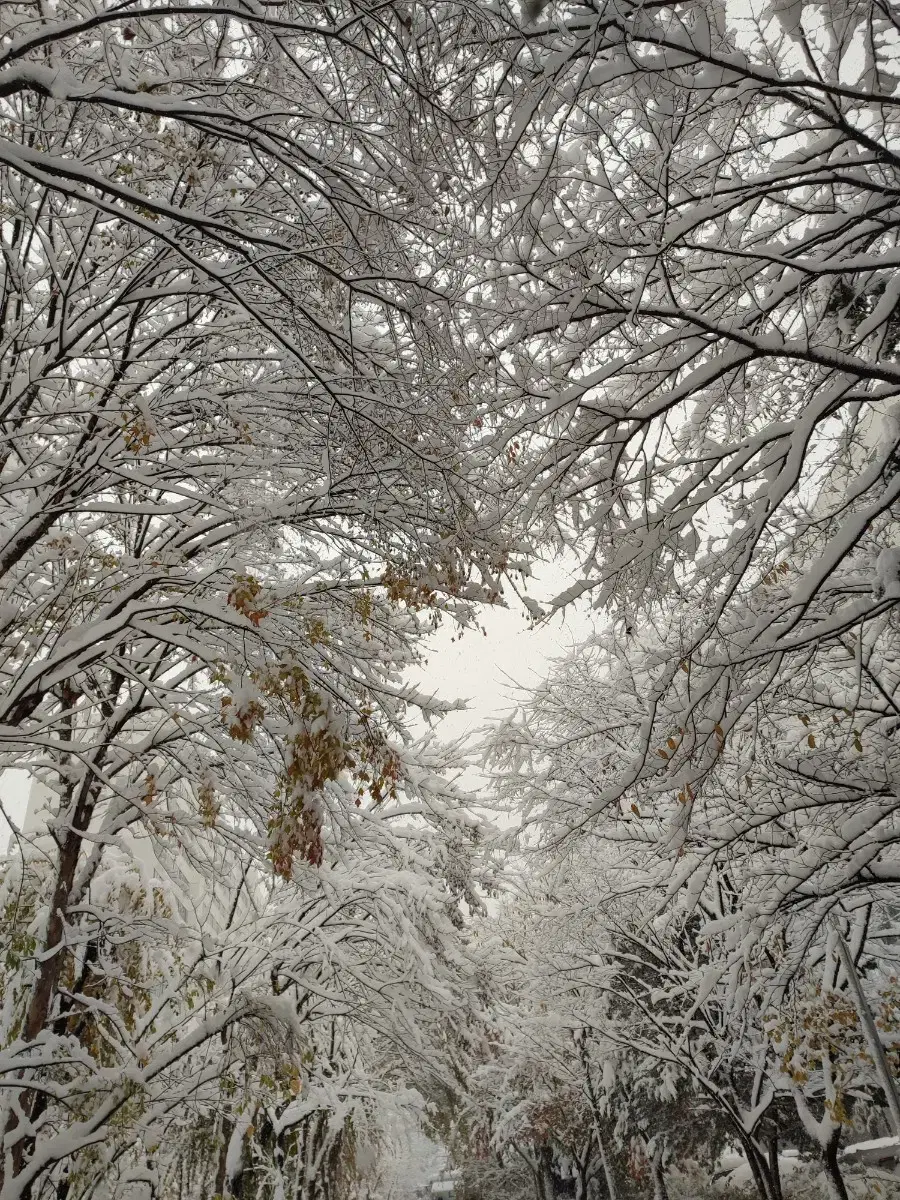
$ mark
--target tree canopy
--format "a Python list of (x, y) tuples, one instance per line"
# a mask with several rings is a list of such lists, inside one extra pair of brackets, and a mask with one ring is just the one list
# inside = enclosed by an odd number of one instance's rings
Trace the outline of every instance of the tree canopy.
[[(784, 1150), (811, 1164), (804, 1186), (849, 1200), (841, 1144), (900, 1132), (896, 1089), (900, 679), (900, 284), (898, 275), (900, 22), (882, 0), (803, 0), (732, 7), (716, 0), (384, 3), (277, 0), (9, 0), (0, 25), (0, 769), (26, 768), (42, 813), (28, 826), (4, 803), (13, 836), (0, 873), (5, 972), (0, 993), (0, 1197), (358, 1200), (378, 1195), (395, 1119), (415, 1115), (455, 1156), (464, 1192), (600, 1200), (704, 1188), (733, 1149), (762, 1200), (788, 1200)], [(591, 606), (597, 630), (483, 739), (490, 788), (470, 796), (457, 779), (461, 754), (426, 731), (452, 704), (409, 682), (427, 636), (443, 621), (471, 627), (485, 604), (523, 605), (536, 623), (571, 605)], [(575, 583), (544, 605), (525, 591), (533, 564), (561, 555), (579, 564)]]

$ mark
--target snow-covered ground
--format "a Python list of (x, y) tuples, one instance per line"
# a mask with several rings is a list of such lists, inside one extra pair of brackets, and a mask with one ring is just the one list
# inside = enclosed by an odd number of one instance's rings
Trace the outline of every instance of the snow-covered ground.
[[(752, 1170), (744, 1155), (737, 1150), (722, 1155), (713, 1181), (722, 1189), (753, 1186)], [(801, 1162), (798, 1152), (794, 1150), (787, 1150), (778, 1156), (779, 1171), (783, 1180), (788, 1178), (800, 1168)]]

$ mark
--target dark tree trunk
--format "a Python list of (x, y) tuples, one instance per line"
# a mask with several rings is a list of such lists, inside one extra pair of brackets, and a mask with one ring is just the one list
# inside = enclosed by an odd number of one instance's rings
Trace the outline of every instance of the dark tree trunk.
[(782, 1192), (778, 1159), (778, 1129), (773, 1125), (766, 1136), (768, 1167), (772, 1190), (773, 1200), (782, 1200)]
[(214, 1187), (214, 1195), (220, 1197), (225, 1196), (227, 1153), (231, 1130), (229, 1123), (226, 1119), (223, 1123)]
[(851, 1200), (840, 1170), (838, 1159), (838, 1152), (840, 1143), (841, 1131), (839, 1126), (833, 1133), (828, 1144), (823, 1151), (823, 1161), (830, 1194), (834, 1200)]
[(587, 1200), (588, 1194), (590, 1150), (588, 1149), (585, 1158), (583, 1162), (576, 1157), (575, 1162), (575, 1200)]
[(758, 1193), (762, 1200), (781, 1200), (780, 1181), (776, 1170), (774, 1177), (767, 1156), (763, 1154), (753, 1138), (747, 1135), (742, 1128), (736, 1131), (747, 1159)]
[(654, 1150), (651, 1161), (651, 1167), (653, 1182), (653, 1200), (669, 1200), (665, 1177), (665, 1146), (661, 1141)]
[(538, 1151), (538, 1193), (541, 1200), (555, 1200), (556, 1191), (554, 1183), (552, 1168), (552, 1153), (549, 1146), (541, 1146)]
[[(60, 844), (60, 855), (40, 961), (25, 1018), (22, 1034), (24, 1042), (33, 1042), (46, 1026), (56, 994), (64, 961), (65, 931), (70, 893), (74, 884), (84, 833), (88, 828), (93, 811), (93, 788), (87, 781), (82, 787), (72, 815), (71, 826)], [(25, 1167), (34, 1139), (26, 1135), (12, 1142), (11, 1162), (13, 1178), (17, 1177)], [(40, 1111), (35, 1106), (44, 1103), (40, 1094), (23, 1087), (18, 1096), (19, 1104), (28, 1124), (32, 1124)], [(8, 1144), (21, 1124), (19, 1115), (13, 1108), (7, 1120), (6, 1133)], [(23, 1200), (29, 1200), (32, 1185), (26, 1184), (21, 1194)], [(2, 1169), (0, 1169), (0, 1189), (4, 1182)]]
[[(66, 834), (61, 838), (55, 835), (59, 851), (57, 871), (40, 961), (23, 1025), (22, 1037), (25, 1042), (33, 1042), (47, 1026), (58, 992), (59, 981), (65, 959), (65, 933), (69, 909), (84, 837), (90, 826), (99, 790), (99, 769), (105, 765), (108, 745), (132, 715), (128, 706), (114, 719), (114, 700), (121, 688), (124, 679), (116, 672), (110, 676), (109, 698), (101, 703), (101, 712), (107, 724), (104, 741), (93, 758), (94, 771), (86, 771), (77, 791), (70, 785), (59, 815), (68, 817)], [(7, 1145), (11, 1144), (12, 1177), (18, 1176), (24, 1169), (34, 1144), (33, 1136), (27, 1135), (11, 1140), (21, 1123), (19, 1114), (11, 1108), (5, 1128)], [(33, 1125), (47, 1099), (41, 1094), (22, 1088), (17, 1099), (27, 1123)], [(62, 722), (62, 731), (71, 734), (74, 711), (80, 694), (65, 683), (60, 690), (60, 701), (67, 713)], [(25, 1185), (20, 1192), (20, 1200), (31, 1200), (33, 1181)], [(5, 1169), (0, 1163), (0, 1191), (5, 1183)], [(68, 765), (68, 754), (63, 754), (62, 765)]]

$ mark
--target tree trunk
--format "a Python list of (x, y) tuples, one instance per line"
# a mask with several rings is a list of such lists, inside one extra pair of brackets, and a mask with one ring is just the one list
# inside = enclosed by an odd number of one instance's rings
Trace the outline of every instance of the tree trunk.
[(552, 1170), (552, 1157), (550, 1147), (546, 1146), (541, 1146), (538, 1151), (538, 1169), (539, 1195), (542, 1200), (555, 1200), (555, 1189)]
[(608, 1194), (608, 1200), (619, 1200), (618, 1189), (614, 1172), (606, 1150), (605, 1143), (600, 1141), (600, 1146), (603, 1165), (603, 1175)]
[(823, 1162), (825, 1170), (828, 1191), (832, 1200), (850, 1200), (848, 1192), (839, 1167), (838, 1154), (841, 1132), (840, 1126), (833, 1133), (827, 1145), (823, 1150)]
[(766, 1137), (768, 1165), (773, 1200), (782, 1200), (782, 1191), (780, 1177), (780, 1171), (778, 1159), (778, 1129), (773, 1126)]
[(233, 1126), (227, 1118), (223, 1118), (219, 1147), (219, 1152), (214, 1187), (214, 1197), (224, 1197), (226, 1186), (226, 1173), (228, 1149)]
[[(59, 981), (65, 959), (65, 934), (69, 907), (85, 834), (90, 827), (99, 790), (99, 772), (106, 762), (108, 746), (117, 732), (123, 729), (132, 711), (127, 705), (115, 718), (114, 697), (118, 696), (124, 679), (118, 672), (112, 672), (109, 681), (109, 698), (102, 701), (100, 709), (106, 723), (105, 737), (93, 757), (92, 770), (86, 770), (76, 791), (73, 784), (67, 787), (64, 802), (60, 807), (60, 818), (72, 812), (64, 838), (54, 835), (59, 851), (57, 871), (40, 961), (23, 1025), (22, 1040), (33, 1042), (46, 1027), (57, 996)], [(17, 1096), (22, 1115), (10, 1107), (5, 1128), (7, 1146), (21, 1123), (21, 1115), (31, 1125), (46, 1103), (46, 1095), (22, 1089)], [(12, 1142), (10, 1158), (13, 1178), (21, 1172), (34, 1144), (33, 1136), (26, 1135)], [(60, 701), (67, 711), (61, 727), (71, 737), (74, 710), (81, 694), (65, 683), (60, 690)], [(28, 1200), (33, 1191), (30, 1183), (21, 1190), (21, 1200)], [(5, 1167), (0, 1161), (0, 1191), (5, 1183)], [(69, 755), (65, 752), (60, 760), (63, 766), (69, 765)]]
[(665, 1146), (662, 1141), (658, 1141), (654, 1149), (651, 1161), (651, 1167), (653, 1182), (653, 1200), (669, 1200), (665, 1179)]
[[(74, 808), (69, 829), (62, 840), (57, 839), (59, 855), (56, 877), (38, 968), (26, 1013), (22, 1033), (23, 1042), (33, 1042), (44, 1029), (55, 998), (64, 960), (66, 922), (70, 895), (75, 879), (83, 838), (93, 814), (95, 785), (88, 779), (84, 779), (77, 797), (70, 797), (61, 810), (65, 813), (74, 800)], [(14, 1106), (9, 1111), (5, 1129), (7, 1145), (11, 1143), (12, 1178), (18, 1176), (23, 1169), (34, 1139), (27, 1135), (12, 1140), (21, 1123), (32, 1124), (35, 1117), (35, 1105), (45, 1103), (40, 1094), (24, 1087), (18, 1094), (19, 1113)], [(74, 707), (76, 697), (66, 689), (63, 698), (64, 703)], [(28, 1185), (22, 1190), (22, 1200), (28, 1200), (32, 1187)], [(0, 1166), (0, 1190), (5, 1182), (4, 1170)]]
[(776, 1160), (776, 1173), (774, 1177), (771, 1168), (769, 1160), (761, 1151), (753, 1139), (747, 1135), (742, 1129), (737, 1129), (737, 1133), (751, 1170), (756, 1188), (762, 1200), (781, 1200), (780, 1181), (777, 1172), (777, 1157)]
[(588, 1190), (590, 1155), (590, 1149), (589, 1147), (583, 1162), (577, 1156), (574, 1160), (575, 1172), (574, 1176), (575, 1180), (575, 1200), (587, 1200)]

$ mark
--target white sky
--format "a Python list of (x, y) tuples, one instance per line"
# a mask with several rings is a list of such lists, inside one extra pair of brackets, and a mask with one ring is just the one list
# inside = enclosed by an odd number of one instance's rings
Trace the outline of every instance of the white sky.
[(7, 839), (10, 829), (2, 814), (9, 814), (11, 819), (21, 826), (24, 817), (29, 787), (29, 776), (24, 770), (8, 770), (0, 774), (0, 853), (5, 852)]
[[(509, 595), (507, 608), (484, 608), (478, 622), (487, 633), (472, 629), (460, 637), (448, 622), (426, 640), (426, 664), (413, 676), (417, 685), (445, 700), (466, 699), (469, 711), (449, 715), (441, 725), (442, 739), (462, 736), (516, 706), (516, 693), (532, 687), (546, 677), (549, 662), (581, 643), (594, 629), (590, 612), (575, 605), (535, 628), (515, 595)], [(562, 591), (572, 580), (562, 568), (548, 566), (529, 581), (529, 596), (541, 603)]]
[[(484, 608), (478, 621), (486, 636), (478, 629), (467, 631), (461, 639), (448, 622), (426, 640), (426, 662), (409, 677), (419, 688), (446, 701), (465, 700), (467, 710), (447, 715), (434, 730), (441, 743), (472, 736), (523, 702), (528, 691), (546, 678), (552, 662), (582, 644), (600, 622), (585, 603), (574, 603), (545, 623), (534, 627), (518, 598), (512, 592), (507, 598), (508, 607)], [(528, 596), (542, 605), (571, 585), (574, 578), (562, 563), (540, 565), (528, 582)], [(458, 783), (476, 794), (486, 786), (486, 779), (471, 765), (462, 771)]]

